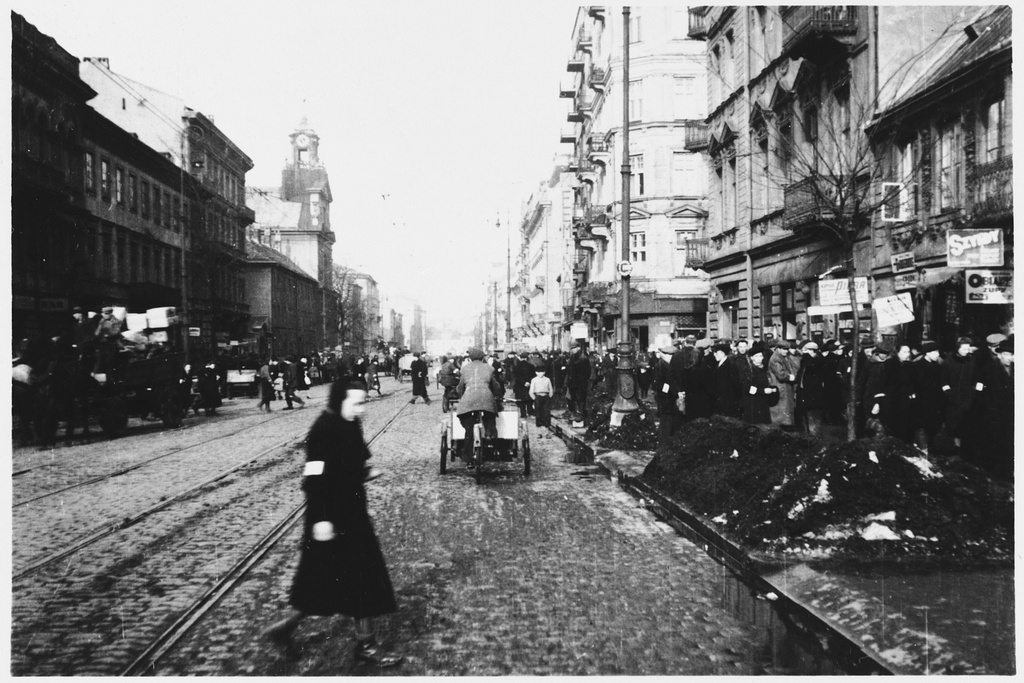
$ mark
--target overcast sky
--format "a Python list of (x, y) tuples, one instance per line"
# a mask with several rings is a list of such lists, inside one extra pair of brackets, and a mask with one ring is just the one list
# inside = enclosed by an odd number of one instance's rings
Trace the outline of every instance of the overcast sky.
[(415, 299), (427, 310), (429, 323), (471, 319), (481, 310), (492, 274), (505, 272), (507, 214), (516, 225), (520, 203), (551, 172), (556, 154), (571, 151), (558, 143), (569, 104), (558, 96), (558, 85), (564, 78), (576, 8), (567, 2), (418, 2), (399, 0), (360, 3), (181, 0), (14, 0), (10, 7), (77, 57), (108, 57), (112, 71), (184, 99), (189, 106), (215, 118), (217, 124), (256, 164), (245, 180), (249, 185), (277, 187), (289, 148), (289, 135), (305, 115), (321, 137), (320, 156), (328, 171), (333, 194), (332, 225), (337, 238), (334, 260), (370, 271), (386, 292)]

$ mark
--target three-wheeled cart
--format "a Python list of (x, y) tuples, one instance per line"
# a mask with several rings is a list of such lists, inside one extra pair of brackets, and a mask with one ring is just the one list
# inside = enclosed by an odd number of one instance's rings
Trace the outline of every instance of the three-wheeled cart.
[(401, 383), (407, 380), (412, 381), (412, 372), (411, 368), (412, 364), (415, 360), (415, 356), (411, 354), (406, 354), (401, 357), (398, 362), (399, 372), (398, 378)]
[[(468, 467), (473, 465), (476, 482), (481, 483), (484, 462), (522, 462), (524, 475), (529, 475), (531, 470), (531, 454), (526, 420), (520, 416), (516, 401), (503, 401), (502, 409), (496, 418), (496, 437), (485, 436), (482, 421), (477, 421), (468, 435), (457, 415), (454, 401), (449, 412), (444, 414), (444, 421), (442, 425), (440, 452), (440, 474), (446, 474), (449, 463), (458, 458), (463, 459)], [(466, 461), (464, 450), (467, 437), (472, 441), (472, 451), (471, 460)]]

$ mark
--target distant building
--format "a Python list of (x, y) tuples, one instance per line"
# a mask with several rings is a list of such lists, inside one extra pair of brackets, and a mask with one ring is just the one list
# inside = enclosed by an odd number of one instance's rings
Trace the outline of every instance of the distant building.
[(280, 358), (287, 355), (303, 356), (321, 349), (318, 333), (320, 316), (321, 288), (315, 279), (278, 251), (252, 241), (246, 241), (246, 288), (251, 300), (254, 332), (256, 336), (256, 346), (253, 350), (262, 355), (276, 355)]
[[(187, 254), (184, 282), (188, 295), (187, 325), (200, 328), (200, 337), (191, 341), (199, 353), (213, 353), (217, 347), (228, 347), (231, 340), (240, 340), (248, 334), (249, 312), (244, 285), (245, 231), (255, 218), (245, 203), (245, 174), (254, 167), (251, 159), (207, 116), (186, 106), (183, 100), (114, 72), (106, 58), (84, 58), (79, 67), (80, 77), (99, 94), (89, 103), (97, 112), (169, 160), (183, 172), (178, 181), (178, 193), (182, 193), (185, 210), (182, 232)], [(159, 225), (174, 224), (173, 209), (164, 205), (166, 199), (173, 203), (171, 178), (165, 178), (158, 185), (160, 189), (149, 198), (150, 210), (159, 217)], [(140, 213), (145, 200), (143, 179), (139, 178)], [(184, 182), (185, 173), (195, 182)]]
[[(330, 205), (333, 200), (326, 170), (318, 157), (319, 137), (304, 118), (290, 136), (293, 157), (283, 168), (281, 188), (261, 188), (251, 187), (246, 189), (246, 204), (254, 212), (254, 220), (247, 232), (248, 241), (277, 251), (318, 283), (315, 306), (317, 315), (309, 331), (312, 335), (312, 347), (319, 351), (334, 348), (339, 342), (339, 299), (333, 284), (332, 252), (335, 236), (331, 228)], [(265, 305), (251, 300), (254, 310)], [(254, 320), (256, 329), (262, 322)]]

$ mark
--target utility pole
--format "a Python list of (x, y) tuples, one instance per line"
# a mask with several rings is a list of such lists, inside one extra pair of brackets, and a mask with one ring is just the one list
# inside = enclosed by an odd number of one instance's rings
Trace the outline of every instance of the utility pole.
[(493, 315), (492, 338), (492, 351), (496, 352), (498, 341), (498, 330), (497, 287), (497, 282), (495, 279), (492, 283), (493, 303)]
[(507, 356), (511, 348), (512, 334), (511, 319), (510, 315), (511, 307), (511, 254), (510, 243), (511, 225), (508, 213), (506, 210), (507, 244), (507, 278), (506, 301), (506, 328), (505, 332), (506, 342), (505, 355)]
[(179, 209), (181, 252), (181, 311), (180, 322), (182, 329), (182, 346), (185, 356), (185, 362), (189, 363), (189, 321), (188, 308), (187, 245), (189, 229), (189, 222), (186, 217), (185, 177), (186, 156), (185, 158), (186, 138), (190, 129), (190, 124), (186, 124), (181, 131), (179, 166), (179, 182), (180, 186)]
[(630, 181), (631, 173), (629, 139), (629, 78), (630, 6), (623, 6), (623, 93), (622, 164), (621, 260), (618, 266), (621, 287), (620, 298), (621, 319), (617, 349), (617, 389), (612, 407), (610, 426), (619, 427), (626, 414), (638, 411), (639, 407), (636, 397), (636, 386), (635, 367), (630, 332), (630, 309), (629, 290), (631, 267), (630, 260)]

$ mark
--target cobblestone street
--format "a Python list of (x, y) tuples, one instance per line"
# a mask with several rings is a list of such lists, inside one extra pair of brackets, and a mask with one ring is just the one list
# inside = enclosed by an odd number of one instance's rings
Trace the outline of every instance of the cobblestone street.
[[(752, 674), (765, 670), (763, 634), (734, 620), (720, 606), (723, 584), (731, 580), (722, 568), (691, 543), (679, 537), (592, 467), (566, 463), (566, 447), (556, 439), (541, 439), (531, 424), (534, 472), (526, 478), (519, 464), (489, 464), (479, 486), (457, 460), (446, 475), (438, 474), (438, 447), (442, 414), (437, 402), (412, 405), (371, 447), (376, 465), (386, 473), (369, 487), (375, 523), (399, 599), (399, 612), (384, 620), (381, 634), (386, 643), (407, 656), (400, 675)], [(307, 620), (295, 634), (298, 655), (295, 659), (259, 640), (259, 632), (286, 610), (288, 589), (297, 563), (298, 533), (296, 529), (158, 669), (158, 674), (240, 675), (267, 674), (335, 675), (353, 673), (351, 621), (340, 617)], [(370, 405), (370, 414), (397, 410), (397, 403), (386, 399)]]

